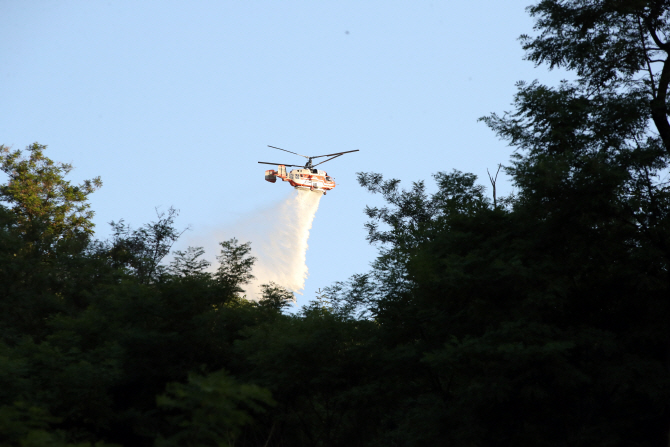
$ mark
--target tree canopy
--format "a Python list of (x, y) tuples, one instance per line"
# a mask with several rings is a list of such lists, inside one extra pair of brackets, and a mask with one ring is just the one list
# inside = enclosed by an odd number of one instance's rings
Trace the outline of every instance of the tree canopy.
[(7, 183), (0, 186), (0, 201), (8, 203), (15, 219), (15, 224), (24, 238), (37, 246), (39, 250), (50, 251), (58, 242), (79, 236), (92, 234), (94, 225), (91, 221), (93, 214), (87, 201), (87, 196), (103, 185), (99, 177), (85, 181), (79, 185), (73, 185), (64, 178), (73, 168), (70, 164), (56, 163), (43, 155), (46, 146), (35, 143), (26, 148), (30, 155), (24, 159), (20, 150), (12, 151), (4, 146), (0, 146), (0, 168), (8, 177)]
[(361, 187), (383, 198), (385, 205), (366, 208), (368, 240), (380, 250), (370, 270), (323, 288), (312, 302), (295, 312), (288, 311), (294, 294), (277, 283), (263, 284), (260, 302), (248, 301), (243, 293), (255, 262), (251, 245), (233, 238), (222, 242), (216, 266), (209, 265), (200, 246), (174, 252), (170, 264), (163, 261), (183, 231), (177, 228), (178, 211), (172, 208), (135, 230), (122, 220), (113, 223), (110, 241), (94, 241), (87, 197), (101, 184), (99, 178), (74, 187), (65, 178), (72, 167), (51, 161), (38, 143), (28, 147), (29, 159), (3, 148), (0, 160), (8, 179), (0, 191), (0, 272), (0, 445), (254, 446), (464, 446), (667, 445), (670, 423), (670, 187), (667, 181), (670, 154), (667, 95), (670, 78), (670, 2), (655, 0), (541, 0), (527, 9), (535, 19), (535, 34), (520, 37), (528, 59), (539, 65), (569, 69), (575, 77), (556, 86), (521, 81), (509, 112), (485, 116), (481, 120), (514, 149), (506, 169), (516, 192), (506, 197), (492, 196), (474, 175), (456, 170), (434, 173), (434, 193), (419, 179), (404, 190), (400, 181), (375, 173), (358, 173)]

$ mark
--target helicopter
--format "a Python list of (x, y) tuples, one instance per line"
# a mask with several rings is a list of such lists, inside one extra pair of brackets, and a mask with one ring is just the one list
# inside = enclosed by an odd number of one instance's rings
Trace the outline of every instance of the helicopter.
[[(310, 157), (280, 148), (268, 145), (268, 147), (280, 150), (304, 157), (308, 159), (307, 163), (303, 166), (297, 165), (263, 162), (259, 161), (258, 163), (263, 164), (278, 165), (278, 170), (265, 170), (265, 180), (274, 184), (279, 177), (282, 181), (288, 181), (290, 185), (297, 189), (313, 191), (325, 195), (327, 191), (332, 190), (336, 185), (333, 178), (324, 171), (316, 169), (317, 166), (347, 153), (355, 152), (360, 150), (354, 150), (322, 155)], [(332, 157), (313, 165), (312, 160), (321, 157)], [(287, 173), (286, 167), (296, 167), (300, 169), (294, 169)]]

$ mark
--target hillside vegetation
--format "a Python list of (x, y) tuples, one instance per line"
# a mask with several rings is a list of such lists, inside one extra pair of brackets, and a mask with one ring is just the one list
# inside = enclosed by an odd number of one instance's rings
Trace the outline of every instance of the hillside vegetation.
[(380, 247), (370, 271), (327, 287), (321, 296), (294, 315), (285, 311), (294, 296), (279, 284), (266, 284), (261, 302), (247, 301), (242, 293), (254, 263), (249, 244), (233, 239), (222, 242), (217, 269), (211, 274), (198, 247), (175, 253), (172, 263), (162, 262), (180, 235), (172, 208), (138, 229), (112, 221), (113, 236), (105, 241), (95, 240), (87, 197), (102, 185), (98, 178), (73, 186), (66, 177), (72, 167), (52, 161), (37, 142), (22, 152), (1, 148), (0, 165), (8, 180), (0, 188), (0, 444), (11, 446), (437, 446), (488, 446), (667, 445), (670, 422), (670, 225), (668, 88), (670, 84), (670, 0), (543, 0), (528, 9), (536, 21), (535, 34), (521, 39), (529, 61), (573, 71), (576, 81), (548, 87), (537, 82), (519, 83), (511, 112), (482, 117), (482, 121), (515, 149), (506, 168), (516, 193), (503, 198), (478, 183), (474, 175), (453, 170), (435, 173), (436, 193), (428, 194), (423, 180), (401, 189), (400, 182), (375, 173), (359, 173), (360, 186), (384, 198), (386, 206), (368, 209), (368, 241)]

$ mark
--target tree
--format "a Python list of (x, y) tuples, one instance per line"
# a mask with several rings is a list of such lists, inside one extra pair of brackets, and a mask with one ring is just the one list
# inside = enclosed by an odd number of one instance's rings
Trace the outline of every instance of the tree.
[[(384, 244), (370, 276), (378, 283), (369, 303), (389, 349), (407, 353), (406, 362), (417, 365), (416, 372), (406, 372), (405, 382), (415, 384), (404, 411), (391, 417), (397, 429), (388, 432), (410, 444), (429, 439), (465, 445), (564, 444), (604, 444), (658, 445), (667, 443), (668, 362), (670, 297), (670, 189), (663, 179), (670, 157), (666, 98), (670, 78), (668, 1), (630, 1), (544, 0), (528, 9), (536, 18), (537, 37), (521, 36), (529, 60), (574, 70), (578, 80), (551, 88), (537, 82), (519, 83), (513, 112), (482, 118), (488, 125), (516, 149), (507, 171), (519, 192), (492, 207), (471, 177), (445, 177), (436, 194), (428, 197), (420, 181), (407, 191), (399, 191), (397, 180), (386, 181), (378, 174), (362, 174), (358, 181), (371, 191), (383, 194), (390, 206), (369, 210), (369, 240)], [(431, 418), (438, 424), (416, 432), (409, 421)]]
[(45, 323), (51, 315), (87, 305), (86, 297), (91, 291), (91, 278), (97, 278), (99, 288), (102, 278), (109, 278), (99, 257), (90, 256), (93, 212), (88, 201), (88, 196), (102, 185), (99, 178), (88, 180), (79, 185), (73, 185), (66, 178), (72, 169), (72, 165), (54, 162), (43, 154), (46, 146), (35, 143), (27, 148), (29, 156), (23, 159), (21, 151), (12, 151), (0, 145), (0, 168), (7, 176), (6, 183), (0, 184), (0, 201), (8, 206), (0, 205), (0, 314), (0, 337), (7, 341), (30, 335), (39, 338), (45, 334)]
[[(21, 160), (18, 153), (2, 154), (6, 169), (15, 168), (10, 174), (10, 182), (2, 187), (3, 197), (12, 207), (0, 204), (0, 420), (0, 443), (10, 445), (101, 445), (109, 440), (124, 445), (154, 446), (158, 432), (165, 436), (157, 442), (180, 444), (183, 440), (232, 443), (237, 433), (248, 435), (259, 426), (247, 423), (271, 402), (268, 392), (255, 386), (238, 384), (220, 369), (238, 372), (245, 363), (233, 346), (246, 327), (268, 323), (283, 316), (279, 311), (292, 295), (277, 286), (268, 287), (267, 306), (260, 306), (239, 296), (240, 286), (250, 279), (253, 259), (249, 254), (249, 244), (238, 244), (236, 240), (224, 242), (217, 275), (207, 272), (200, 247), (178, 252), (170, 266), (160, 264), (182, 232), (175, 229), (176, 209), (158, 214), (158, 220), (134, 230), (121, 221), (113, 224), (114, 234), (110, 242), (91, 241), (88, 203), (68, 188), (63, 165), (48, 161), (35, 146), (32, 160)], [(260, 445), (244, 438), (234, 445)]]
[(668, 121), (667, 93), (670, 82), (670, 4), (664, 0), (605, 1), (585, 0), (543, 0), (527, 8), (531, 15), (536, 18), (535, 30), (540, 31), (538, 36), (521, 35), (521, 40), (528, 59), (538, 64), (547, 63), (550, 68), (563, 67), (576, 72), (579, 85), (587, 91), (595, 93), (606, 92), (631, 103), (640, 108), (633, 118), (652, 119), (666, 152), (670, 152), (670, 125)]
[[(235, 343), (236, 352), (244, 361), (245, 367), (240, 377), (269, 389), (278, 405), (269, 413), (264, 425), (266, 431), (274, 433), (268, 445), (341, 446), (359, 446), (372, 445), (382, 428), (380, 423), (396, 395), (393, 391), (397, 378), (387, 375), (383, 354), (372, 341), (377, 330), (376, 324), (370, 321), (358, 321), (335, 314), (316, 301), (303, 308), (300, 315), (279, 315), (271, 321), (248, 327), (243, 332), (243, 337)], [(266, 436), (249, 445), (264, 445)]]
[(239, 293), (243, 293), (242, 285), (247, 284), (254, 278), (251, 272), (256, 258), (250, 255), (252, 245), (248, 242), (241, 245), (235, 237), (231, 239), (220, 243), (222, 247), (220, 255), (216, 257), (220, 264), (214, 276), (219, 283), (227, 285)]
[(527, 198), (531, 194), (547, 195), (553, 199), (563, 194), (561, 184), (584, 187), (590, 182), (591, 188), (582, 192), (598, 198), (592, 202), (601, 208), (605, 203), (627, 209), (618, 215), (643, 227), (648, 238), (659, 249), (670, 255), (663, 225), (658, 226), (666, 213), (667, 191), (659, 176), (668, 165), (670, 154), (670, 126), (668, 122), (667, 94), (670, 83), (670, 4), (664, 0), (609, 1), (578, 0), (543, 0), (527, 9), (536, 19), (536, 36), (523, 35), (521, 39), (527, 58), (535, 63), (572, 70), (577, 75), (575, 84), (565, 82), (557, 89), (536, 83), (520, 83), (515, 100), (515, 111), (502, 117), (494, 114), (484, 119), (489, 126), (518, 149), (509, 172)]
[[(564, 82), (557, 88), (520, 83), (512, 114), (484, 118), (485, 123), (517, 149), (508, 172), (519, 189), (518, 201), (514, 204), (514, 214), (519, 220), (518, 228), (525, 228), (523, 251), (516, 261), (526, 295), (534, 289), (536, 314), (546, 334), (544, 348), (551, 346), (564, 364), (563, 377), (572, 367), (581, 374), (566, 382), (562, 402), (576, 401), (576, 390), (589, 387), (581, 434), (574, 428), (572, 439), (653, 445), (667, 443), (667, 411), (661, 402), (667, 401), (667, 374), (661, 372), (669, 360), (670, 333), (665, 322), (670, 316), (668, 269), (670, 258), (670, 189), (663, 179), (670, 157), (667, 94), (670, 77), (670, 18), (668, 1), (560, 1), (544, 0), (528, 9), (536, 19), (537, 37), (521, 36), (529, 60), (575, 71), (576, 83)], [(566, 410), (562, 418), (564, 426), (577, 426)]]
[[(572, 164), (573, 177), (561, 177), (561, 170), (550, 171), (561, 180), (536, 176), (537, 188), (521, 187), (518, 198), (505, 198), (494, 207), (470, 175), (439, 175), (439, 192), (428, 196), (415, 183), (409, 191), (399, 191), (397, 180), (385, 181), (378, 175), (361, 175), (361, 184), (383, 194), (391, 205), (371, 211), (370, 238), (385, 243), (370, 275), (376, 287), (371, 292), (352, 280), (343, 302), (367, 302), (380, 328), (379, 335), (389, 353), (386, 365), (404, 385), (395, 390), (395, 406), (389, 408), (387, 423), (392, 427), (381, 438), (408, 446), (450, 441), (458, 445), (485, 445), (599, 443), (657, 445), (667, 437), (667, 403), (670, 381), (666, 373), (670, 285), (665, 254), (648, 238), (649, 224), (637, 224), (626, 205), (635, 201), (612, 173), (620, 167), (592, 163), (580, 173)], [(562, 157), (543, 154), (542, 164), (567, 163)], [(528, 168), (539, 169), (540, 162), (527, 161)], [(668, 225), (658, 216), (657, 225)]]
[[(160, 263), (169, 253), (172, 246), (186, 230), (178, 231), (173, 223), (178, 215), (178, 210), (170, 207), (166, 213), (156, 210), (158, 220), (144, 225), (138, 229), (134, 230), (122, 221), (109, 223), (114, 231), (109, 250), (114, 267), (123, 267), (142, 281), (146, 283), (155, 281), (163, 274), (165, 269), (160, 267)], [(178, 254), (178, 260), (182, 255)]]
[(235, 446), (243, 427), (254, 422), (253, 415), (265, 412), (267, 407), (276, 404), (267, 390), (252, 384), (241, 384), (229, 376), (225, 371), (221, 370), (207, 375), (189, 374), (187, 383), (168, 383), (167, 393), (157, 396), (158, 408), (173, 411), (166, 416), (170, 423), (165, 425), (169, 435), (157, 437), (156, 445), (161, 447), (178, 446), (193, 446), (208, 445), (224, 447)]
[(189, 246), (186, 251), (174, 251), (175, 256), (168, 269), (171, 274), (179, 276), (190, 276), (203, 275), (205, 270), (211, 263), (203, 259), (198, 259), (205, 253), (203, 247), (191, 247)]
[(73, 168), (70, 164), (57, 163), (44, 156), (46, 146), (35, 143), (25, 148), (30, 154), (28, 158), (22, 158), (20, 149), (13, 152), (4, 146), (0, 146), (0, 168), (8, 177), (8, 182), (0, 187), (0, 201), (8, 203), (16, 218), (16, 228), (32, 249), (40, 253), (51, 253), (59, 243), (70, 239), (90, 236), (93, 232), (92, 213), (87, 202), (88, 196), (103, 184), (98, 176), (79, 185), (73, 185), (64, 178)]
[(260, 306), (279, 311), (289, 307), (295, 300), (294, 294), (287, 289), (271, 281), (269, 284), (264, 284), (260, 286), (262, 295), (262, 299), (258, 302)]

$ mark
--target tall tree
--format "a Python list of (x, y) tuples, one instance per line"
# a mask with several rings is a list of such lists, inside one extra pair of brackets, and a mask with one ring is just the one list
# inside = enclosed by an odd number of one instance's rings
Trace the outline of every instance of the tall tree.
[[(519, 83), (513, 112), (485, 117), (484, 122), (516, 149), (508, 172), (517, 187), (517, 195), (492, 206), (471, 177), (441, 175), (436, 195), (427, 195), (420, 181), (407, 191), (400, 191), (397, 180), (384, 181), (378, 174), (361, 174), (359, 183), (386, 198), (390, 206), (368, 210), (370, 240), (384, 244), (371, 276), (379, 285), (368, 298), (388, 349), (405, 354), (405, 363), (417, 365), (413, 372), (398, 366), (408, 386), (399, 411), (389, 412), (394, 427), (391, 435), (411, 445), (448, 440), (461, 445), (667, 444), (670, 334), (667, 323), (670, 318), (670, 190), (663, 178), (670, 159), (666, 100), (670, 70), (666, 40), (670, 35), (668, 2), (641, 1), (547, 0), (530, 7), (538, 35), (521, 37), (530, 60), (576, 71), (576, 81), (549, 88), (537, 82)], [(410, 421), (431, 419), (439, 424), (413, 431)]]
[(251, 242), (240, 244), (236, 237), (226, 241), (220, 242), (221, 248), (220, 255), (216, 256), (220, 263), (218, 268), (214, 276), (219, 283), (228, 286), (237, 293), (243, 293), (242, 285), (247, 284), (253, 279), (252, 269), (256, 258), (251, 255)]
[(4, 146), (0, 146), (0, 168), (8, 177), (8, 182), (0, 186), (0, 201), (8, 203), (16, 218), (16, 227), (26, 241), (39, 252), (46, 253), (53, 251), (59, 242), (92, 234), (94, 226), (92, 222), (93, 213), (88, 202), (88, 196), (103, 184), (98, 176), (79, 185), (72, 185), (65, 177), (74, 168), (69, 164), (55, 162), (44, 155), (45, 145), (35, 143), (25, 148), (29, 153), (29, 158), (23, 158), (20, 150), (12, 151)]
[[(87, 256), (93, 230), (93, 213), (88, 202), (88, 196), (102, 185), (99, 178), (85, 181), (78, 186), (65, 179), (72, 169), (72, 165), (54, 162), (43, 154), (46, 146), (35, 143), (27, 148), (29, 155), (24, 158), (21, 151), (10, 151), (8, 147), (0, 146), (0, 169), (7, 177), (0, 187), (0, 202), (4, 202), (7, 206), (0, 205), (0, 257), (4, 260), (0, 264), (0, 336), (7, 340), (30, 334), (37, 337), (43, 334), (46, 318), (77, 302), (85, 307), (83, 297), (88, 293), (92, 277), (101, 278), (99, 268), (102, 264)], [(74, 293), (65, 293), (66, 289)]]
[(670, 125), (668, 121), (668, 90), (670, 83), (670, 3), (666, 0), (543, 0), (527, 8), (529, 12), (536, 19), (535, 30), (540, 33), (536, 36), (522, 35), (521, 39), (528, 59), (538, 64), (546, 63), (551, 67), (563, 67), (576, 73), (580, 85), (591, 92), (616, 92), (618, 96), (639, 104), (643, 118), (652, 118), (666, 151), (670, 152)]

